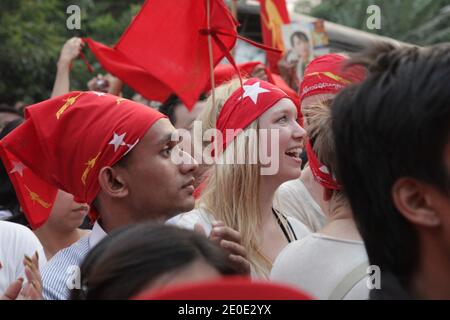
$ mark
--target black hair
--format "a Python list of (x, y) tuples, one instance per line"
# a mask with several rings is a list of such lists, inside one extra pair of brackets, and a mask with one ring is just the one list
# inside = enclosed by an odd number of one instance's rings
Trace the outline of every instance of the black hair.
[(418, 236), (415, 229), (402, 215), (396, 207), (391, 195), (391, 190), (395, 182), (402, 177), (410, 177), (429, 184), (447, 193), (449, 189), (449, 175), (444, 163), (444, 148), (449, 143), (450, 131), (450, 44), (443, 44), (425, 48), (411, 47), (399, 47), (386, 43), (373, 46), (352, 59), (349, 64), (359, 64), (367, 67), (369, 71), (367, 79), (360, 84), (346, 88), (336, 97), (332, 105), (332, 124), (336, 147), (338, 169), (337, 175), (350, 202), (356, 223), (365, 243), (370, 262), (385, 271), (392, 272), (406, 288), (419, 258)]
[[(3, 162), (0, 161), (0, 210), (7, 210), (12, 213), (12, 217), (6, 219), (11, 222), (15, 222), (24, 225), (28, 225), (28, 221), (26, 220), (25, 216), (20, 209), (20, 205), (16, 193)], [(0, 132), (0, 139), (4, 138), (8, 134), (21, 124), (24, 120), (19, 118), (8, 122)]]
[[(169, 120), (172, 124), (174, 126), (177, 120), (175, 114), (175, 110), (178, 105), (184, 105), (184, 104), (177, 95), (173, 94), (160, 106), (158, 110), (169, 118)], [(206, 100), (206, 96), (203, 92), (197, 100), (202, 101)]]
[(300, 31), (295, 31), (297, 32), (292, 33), (290, 37), (291, 48), (292, 47), (294, 46), (294, 38), (297, 37), (300, 41), (305, 42), (309, 42), (309, 38), (308, 37), (305, 33)]
[(224, 250), (205, 237), (192, 231), (172, 226), (153, 223), (144, 223), (121, 228), (112, 232), (88, 253), (80, 268), (81, 282), (81, 289), (72, 291), (71, 298), (75, 300), (108, 299), (128, 299), (137, 294), (158, 277), (166, 273), (176, 271), (199, 259), (203, 259), (223, 275), (234, 275), (238, 273), (232, 264)]

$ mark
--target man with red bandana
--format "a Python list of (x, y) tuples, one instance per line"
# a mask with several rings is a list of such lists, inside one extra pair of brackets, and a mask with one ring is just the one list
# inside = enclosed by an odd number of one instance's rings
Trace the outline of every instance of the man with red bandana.
[(195, 161), (186, 155), (191, 161), (176, 165), (171, 159), (171, 152), (181, 152), (172, 136), (175, 130), (166, 117), (157, 111), (129, 100), (98, 92), (73, 92), (26, 108), (26, 121), (0, 142), (0, 153), (17, 193), (22, 207), (32, 227), (37, 228), (46, 221), (53, 205), (57, 188), (62, 189), (74, 195), (76, 201), (91, 204), (90, 218), (95, 222), (91, 233), (70, 247), (59, 252), (45, 268), (42, 275), (45, 299), (67, 299), (71, 290), (79, 283), (78, 267), (89, 250), (94, 246), (109, 232), (124, 225), (151, 220), (163, 222), (177, 213), (192, 209), (194, 205), (193, 190), (194, 172), (197, 167)]

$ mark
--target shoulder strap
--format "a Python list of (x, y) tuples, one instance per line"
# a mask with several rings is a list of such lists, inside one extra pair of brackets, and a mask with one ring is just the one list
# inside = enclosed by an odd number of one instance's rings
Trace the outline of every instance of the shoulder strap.
[(338, 284), (329, 296), (329, 300), (342, 300), (355, 285), (365, 277), (367, 276), (367, 269), (369, 265), (368, 262), (364, 262), (356, 267), (343, 278)]

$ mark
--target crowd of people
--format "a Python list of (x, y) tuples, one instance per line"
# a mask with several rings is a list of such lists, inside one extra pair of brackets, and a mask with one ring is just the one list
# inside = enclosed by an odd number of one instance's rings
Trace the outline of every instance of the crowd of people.
[[(303, 67), (303, 79), (293, 89), (261, 63), (239, 65), (226, 74), (216, 67), (216, 87), (206, 89), (192, 108), (188, 108), (175, 94), (160, 104), (145, 99), (137, 93), (131, 100), (121, 96), (123, 82), (110, 74), (96, 76), (87, 83), (87, 91), (70, 91), (70, 66), (84, 45), (81, 38), (71, 38), (62, 47), (53, 91), (49, 99), (27, 107), (2, 105), (0, 109), (0, 155), (2, 159), (0, 199), (0, 299), (47, 299), (51, 300), (130, 299), (166, 288), (192, 286), (184, 297), (189, 298), (200, 284), (243, 279), (260, 291), (272, 292), (274, 298), (284, 290), (297, 297), (326, 300), (401, 299), (450, 299), (450, 112), (450, 44), (425, 47), (403, 46), (386, 43), (375, 44), (356, 54), (332, 53), (317, 57)], [(181, 139), (181, 132), (188, 132), (191, 139)], [(291, 41), (302, 41), (299, 35)]]

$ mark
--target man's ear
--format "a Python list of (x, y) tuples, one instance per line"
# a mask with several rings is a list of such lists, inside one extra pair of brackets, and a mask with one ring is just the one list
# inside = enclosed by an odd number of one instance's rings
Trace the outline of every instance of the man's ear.
[(111, 197), (116, 198), (122, 198), (126, 197), (129, 193), (128, 186), (124, 178), (124, 171), (117, 168), (107, 166), (102, 168), (101, 169), (98, 176), (100, 187), (104, 193)]
[(434, 198), (437, 191), (430, 186), (424, 183), (411, 178), (404, 177), (397, 180), (394, 184), (391, 191), (394, 203), (399, 212), (409, 221), (418, 226), (427, 227), (438, 227), (441, 223), (441, 219), (438, 211), (436, 210)]

